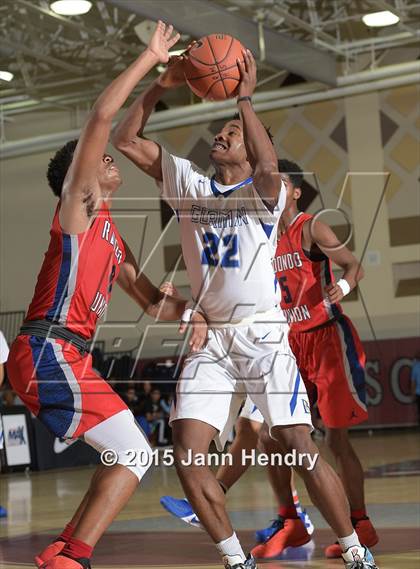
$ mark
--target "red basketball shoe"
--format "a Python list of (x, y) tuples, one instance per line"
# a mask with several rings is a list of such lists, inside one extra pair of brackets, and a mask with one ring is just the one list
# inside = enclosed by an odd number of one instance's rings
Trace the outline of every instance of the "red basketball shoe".
[(90, 560), (85, 558), (81, 558), (76, 560), (63, 555), (56, 555), (43, 565), (41, 569), (91, 569)]
[(51, 559), (57, 555), (61, 552), (65, 545), (65, 541), (58, 540), (48, 545), (42, 552), (35, 556), (34, 561), (37, 567), (40, 569)]
[(307, 543), (311, 540), (311, 536), (308, 533), (305, 526), (300, 518), (295, 519), (289, 518), (283, 520), (283, 522), (279, 528), (265, 543), (257, 545), (251, 550), (252, 555), (257, 559), (273, 559), (277, 557), (288, 547), (296, 547), (301, 546)]

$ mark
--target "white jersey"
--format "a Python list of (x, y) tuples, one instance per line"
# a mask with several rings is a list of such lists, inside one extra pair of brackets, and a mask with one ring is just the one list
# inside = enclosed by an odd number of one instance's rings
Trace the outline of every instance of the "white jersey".
[(252, 177), (234, 186), (222, 186), (204, 174), (190, 161), (171, 155), (162, 147), (162, 169), (163, 181), (160, 185), (162, 191), (161, 196), (175, 210), (180, 226), (182, 251), (194, 298), (205, 312), (210, 322), (226, 323), (250, 317), (257, 313), (272, 310), (278, 303), (277, 286), (272, 264), (276, 244), (277, 224), (285, 205), (286, 189), (278, 177), (282, 185), (277, 206), (271, 212), (266, 206), (253, 185)]

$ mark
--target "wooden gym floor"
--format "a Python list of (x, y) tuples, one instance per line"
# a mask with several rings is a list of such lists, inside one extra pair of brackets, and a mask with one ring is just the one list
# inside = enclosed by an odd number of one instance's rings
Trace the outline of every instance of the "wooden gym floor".
[[(93, 568), (98, 569), (112, 568), (147, 569), (216, 569), (222, 567), (217, 554), (207, 535), (169, 517), (159, 504), (160, 495), (170, 494), (182, 497), (182, 492), (173, 468), (158, 467), (149, 472), (141, 488), (98, 545), (93, 558)], [(380, 569), (420, 569), (420, 439), (417, 432), (400, 430), (389, 433), (354, 434), (353, 439), (366, 471), (366, 489), (369, 512), (378, 530), (380, 542), (374, 549), (377, 563)], [(68, 470), (0, 475), (0, 503), (9, 509), (9, 517), (0, 521), (0, 568), (5, 569), (33, 567), (32, 557), (58, 533), (68, 520), (87, 487), (92, 471), (91, 467)], [(254, 467), (229, 493), (228, 506), (234, 525), (246, 549), (253, 545), (253, 531), (267, 525), (275, 513), (272, 495), (263, 468)], [(287, 551), (288, 558), (262, 564), (263, 569), (290, 569), (300, 567), (311, 569), (332, 569), (344, 566), (340, 561), (323, 559), (323, 548), (333, 540), (333, 535), (310, 502), (299, 480), (298, 488), (302, 502), (306, 505), (316, 528), (313, 541), (305, 547)]]

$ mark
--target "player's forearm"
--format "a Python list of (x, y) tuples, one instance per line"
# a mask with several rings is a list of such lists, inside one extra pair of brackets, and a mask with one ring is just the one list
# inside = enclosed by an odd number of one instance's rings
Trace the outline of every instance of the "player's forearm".
[(167, 296), (154, 286), (142, 272), (136, 280), (130, 275), (123, 279), (119, 277), (118, 282), (125, 291), (148, 315), (157, 320), (162, 321), (175, 321), (180, 320), (185, 308), (186, 304), (185, 300)]
[(146, 310), (148, 315), (159, 321), (176, 321), (180, 320), (185, 310), (186, 304), (185, 300), (174, 298), (163, 295), (159, 290), (160, 298), (148, 306)]
[(160, 85), (158, 81), (154, 81), (133, 103), (126, 112), (122, 119), (115, 128), (112, 137), (112, 142), (117, 148), (122, 145), (128, 143), (137, 136), (141, 137), (145, 126), (157, 102), (160, 100), (166, 89)]
[(277, 202), (281, 185), (278, 174), (278, 161), (274, 147), (268, 135), (264, 126), (259, 119), (249, 101), (241, 101), (239, 105), (243, 126), (244, 140), (248, 159), (253, 169), (254, 184), (262, 199), (272, 202), (273, 206)]
[(352, 263), (343, 268), (344, 272), (341, 278), (346, 280), (349, 285), (351, 290), (355, 288), (360, 280), (364, 277), (364, 271), (363, 267), (361, 263), (355, 259), (355, 262)]
[(0, 364), (0, 388), (3, 383), (4, 379), (4, 364)]
[(247, 152), (248, 159), (253, 169), (262, 165), (268, 165), (278, 172), (277, 163), (277, 156), (273, 145), (268, 135), (264, 126), (256, 114), (250, 101), (241, 101), (238, 105), (242, 120), (243, 126), (244, 140)]
[(93, 107), (92, 112), (106, 119), (112, 120), (116, 114), (123, 105), (130, 94), (140, 81), (159, 61), (158, 57), (147, 48), (134, 62), (111, 83), (104, 91), (97, 100)]

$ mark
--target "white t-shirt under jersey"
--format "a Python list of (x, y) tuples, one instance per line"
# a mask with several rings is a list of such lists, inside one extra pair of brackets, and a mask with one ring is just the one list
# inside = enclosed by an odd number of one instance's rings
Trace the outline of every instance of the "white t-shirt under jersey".
[(194, 300), (199, 302), (211, 322), (226, 323), (252, 316), (256, 313), (271, 310), (278, 304), (275, 275), (271, 264), (276, 244), (277, 224), (285, 205), (286, 190), (279, 177), (279, 184), (282, 184), (277, 206), (272, 212), (265, 206), (254, 186), (251, 178), (241, 184), (228, 187), (216, 184), (189, 161), (172, 155), (162, 148), (162, 170), (161, 197), (175, 210), (180, 226), (182, 251), (192, 290)]

